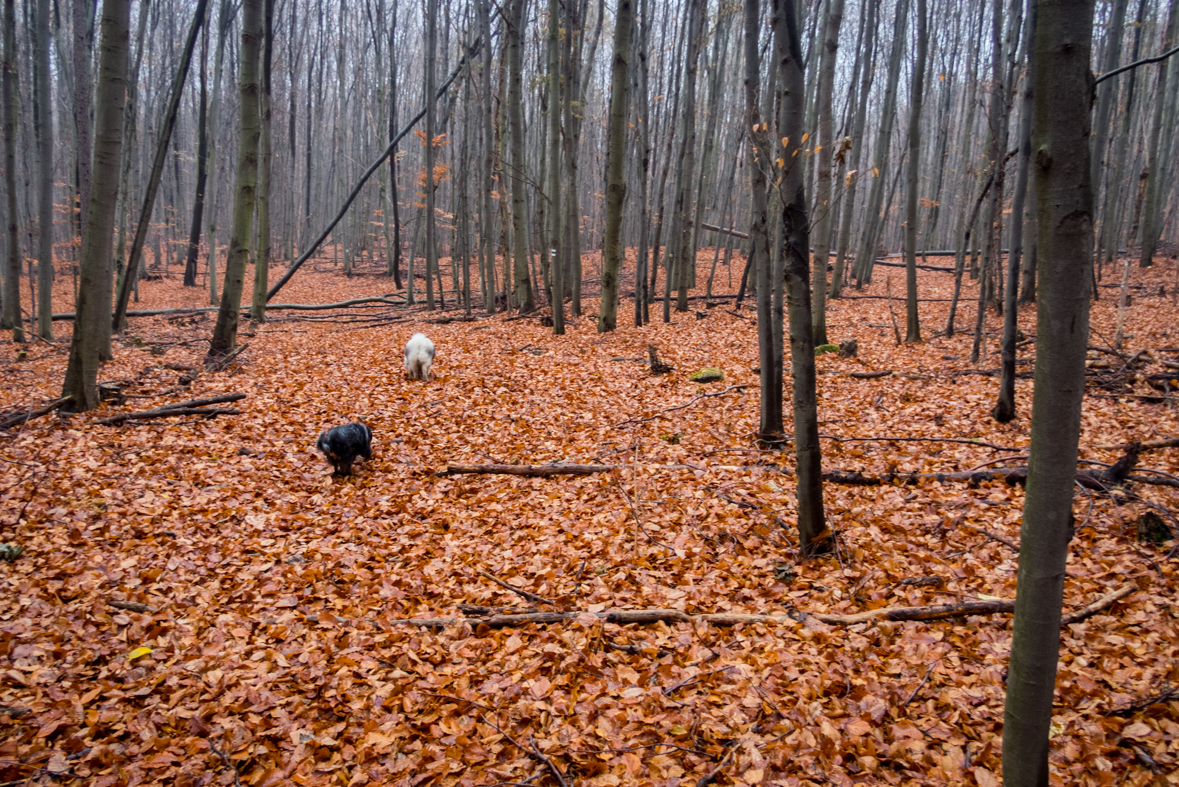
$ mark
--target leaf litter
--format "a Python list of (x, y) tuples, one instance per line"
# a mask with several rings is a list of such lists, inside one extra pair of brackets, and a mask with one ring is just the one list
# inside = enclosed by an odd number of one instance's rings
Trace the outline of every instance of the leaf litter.
[[(562, 338), (533, 318), (430, 322), (462, 314), (374, 304), (325, 321), (333, 312), (279, 313), (238, 337), (250, 347), (225, 370), (200, 371), (213, 318), (200, 314), (136, 318), (100, 375), (134, 399), (81, 416), (44, 416), (0, 436), (0, 539), (26, 548), (0, 572), (0, 782), (84, 784), (531, 785), (998, 784), (1010, 615), (833, 626), (806, 615), (1014, 597), (1023, 488), (1001, 482), (824, 487), (828, 524), (837, 534), (837, 556), (797, 563), (792, 452), (759, 449), (757, 343), (751, 301), (735, 316), (731, 298), (636, 330), (624, 297), (617, 332), (597, 335), (594, 299)], [(1065, 596), (1066, 612), (1132, 582), (1134, 594), (1063, 631), (1051, 754), (1054, 784), (1174, 784), (1179, 767), (1179, 626), (1171, 612), (1176, 588), (1175, 540), (1157, 547), (1136, 543), (1134, 521), (1145, 510), (1179, 510), (1175, 487), (1134, 484), (1106, 495), (1078, 490)], [(1032, 380), (1016, 380), (1018, 419), (1004, 426), (990, 418), (998, 377), (972, 373), (969, 335), (941, 336), (947, 303), (921, 304), (925, 344), (896, 346), (885, 301), (886, 273), (872, 285), (828, 305), (831, 340), (857, 339), (859, 357), (818, 357), (821, 433), (840, 438), (918, 437), (962, 442), (823, 441), (824, 469), (943, 473), (1026, 462)], [(1179, 435), (1179, 409), (1146, 379), (1179, 358), (1179, 310), (1156, 290), (1175, 281), (1170, 266), (1137, 271), (1125, 357), (1146, 349), (1151, 367), (1129, 365), (1115, 387), (1090, 384), (1082, 423), (1081, 458), (1110, 464), (1122, 443)], [(395, 623), (406, 618), (479, 617), (493, 612), (642, 610), (785, 615), (781, 622), (718, 627), (697, 622), (618, 626), (589, 613), (552, 625), (419, 627)], [(57, 322), (58, 343), (27, 345), (27, 359), (5, 362), (0, 409), (31, 409), (58, 396), (69, 325)], [(323, 303), (388, 293), (390, 281), (374, 276), (342, 277), (321, 265), (284, 289), (283, 302)], [(374, 457), (339, 479), (313, 447), (320, 430), (358, 419), (372, 427)], [(241, 391), (240, 414), (96, 425), (99, 417)], [(434, 475), (448, 464), (535, 463), (617, 464), (621, 469), (583, 476)], [(439, 348), (432, 381), (408, 381), (401, 363), (405, 340), (420, 330)], [(208, 296), (172, 281), (144, 282), (142, 308), (202, 307)], [(1094, 344), (1114, 334), (1116, 291), (1104, 288), (1093, 310)], [(1145, 452), (1138, 466), (1179, 474), (1179, 449)], [(1000, 321), (989, 313), (982, 371), (997, 368)], [(952, 277), (921, 271), (922, 297), (947, 298)], [(704, 366), (723, 370), (725, 395), (687, 380)], [(676, 372), (653, 376), (641, 362), (651, 343)], [(957, 322), (974, 322), (968, 281)], [(1023, 307), (1019, 326), (1034, 339), (1034, 310)], [(1030, 371), (1035, 342), (1020, 346), (1020, 369)], [(69, 281), (58, 281), (58, 302), (69, 302)], [(847, 375), (885, 370), (894, 374), (865, 380)]]

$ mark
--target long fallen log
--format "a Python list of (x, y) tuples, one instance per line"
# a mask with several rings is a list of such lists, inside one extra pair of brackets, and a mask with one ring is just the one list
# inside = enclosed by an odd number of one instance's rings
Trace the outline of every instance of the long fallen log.
[[(566, 622), (587, 614), (607, 623), (648, 625), (659, 623), (701, 623), (722, 627), (746, 624), (784, 624), (798, 622), (809, 616), (830, 625), (854, 625), (879, 620), (902, 621), (936, 621), (976, 615), (1013, 613), (1015, 606), (1015, 599), (982, 599), (955, 603), (908, 607), (881, 608), (848, 615), (810, 613), (794, 610), (792, 614), (770, 615), (723, 613), (708, 613), (692, 614), (673, 609), (615, 610), (596, 612), (581, 611), (496, 614), (480, 617), (411, 618), (387, 621), (389, 625), (408, 625), (420, 627), (437, 628), (466, 623), (472, 626), (485, 625), (491, 628), (517, 627), (532, 624), (549, 624)], [(1127, 585), (1063, 616), (1062, 625), (1079, 622), (1098, 613), (1137, 590), (1136, 585)]]
[(502, 474), (533, 477), (550, 477), (560, 475), (586, 475), (618, 469), (621, 465), (575, 464), (522, 465), (498, 464), (468, 465), (448, 464), (445, 468), (438, 470), (434, 475), (441, 476), (451, 476), (463, 474)]
[[(291, 303), (267, 305), (267, 311), (287, 310), (302, 311), (330, 310), (371, 303), (376, 303), (397, 306), (405, 305), (405, 299), (395, 299), (390, 295), (364, 297), (335, 303), (315, 304), (301, 304)], [(165, 309), (131, 310), (126, 312), (127, 317), (140, 317), (195, 314), (218, 311), (220, 307), (211, 306), (207, 307), (182, 307)], [(65, 312), (52, 314), (53, 321), (70, 321), (76, 318), (76, 312)], [(251, 311), (247, 308), (242, 310), (243, 315), (248, 316)]]
[(247, 397), (245, 393), (231, 393), (207, 398), (190, 400), (162, 406), (151, 410), (127, 413), (122, 413), (97, 420), (96, 423), (103, 425), (117, 425), (129, 420), (140, 420), (181, 415), (233, 415), (240, 414), (240, 410), (232, 409), (203, 409), (210, 405), (238, 401)]

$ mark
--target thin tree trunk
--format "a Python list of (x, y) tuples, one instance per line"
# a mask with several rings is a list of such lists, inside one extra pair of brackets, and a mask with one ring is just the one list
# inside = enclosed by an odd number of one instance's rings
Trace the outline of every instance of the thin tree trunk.
[(89, 192), (92, 200), (86, 212), (88, 222), (83, 237), (80, 282), (68, 363), (61, 396), (72, 398), (67, 407), (72, 412), (88, 411), (100, 405), (97, 378), (104, 334), (109, 335), (109, 316), (112, 287), (112, 254), (116, 199), (119, 186), (128, 57), (130, 0), (105, 0), (103, 7), (98, 89), (95, 116), (93, 189)]
[(200, 94), (199, 99), (197, 173), (196, 188), (190, 233), (187, 248), (183, 286), (196, 287), (197, 265), (208, 171), (209, 130), (207, 107), (208, 102), (206, 73), (208, 32), (206, 28), (203, 34), (202, 61), (200, 72)]
[(921, 121), (924, 87), (924, 79), (927, 51), (927, 14), (926, 0), (917, 0), (917, 54), (913, 69), (913, 80), (910, 98), (909, 145), (907, 180), (907, 197), (905, 237), (906, 253), (906, 343), (918, 343), (922, 342), (918, 309), (916, 254), (919, 221), (918, 174), (920, 159)]
[(522, 58), (524, 27), (524, 7), (526, 0), (511, 0), (511, 18), (508, 25), (509, 86), (508, 109), (510, 128), (512, 168), (512, 206), (514, 242), (513, 251), (513, 279), (516, 304), (521, 313), (529, 313), (535, 309), (530, 283), (526, 250), (527, 225), (524, 186), (525, 165), (523, 127)]
[(1041, 260), (1037, 317), (1037, 346), (1029, 468), (1020, 543), (1017, 591), (1003, 730), (1003, 780), (1006, 787), (1045, 787), (1049, 782), (1049, 749), (1054, 689), (1059, 653), (1063, 585), (1069, 543), (1073, 532), (1073, 502), (1087, 348), (1092, 234), (1092, 192), (1089, 178), (1090, 130), (1092, 0), (1039, 0), (1034, 54), (1035, 92), (1034, 148), (1036, 155)]
[(641, 22), (638, 51), (639, 63), (638, 85), (635, 97), (637, 133), (639, 144), (640, 215), (639, 245), (636, 263), (634, 323), (637, 328), (649, 321), (649, 295), (647, 291), (647, 268), (649, 257), (649, 230), (650, 216), (648, 202), (648, 181), (651, 162), (650, 109), (648, 101), (649, 71), (647, 42), (650, 21), (649, 12), (649, 0), (641, 0)]
[(222, 300), (207, 357), (208, 361), (215, 362), (233, 350), (236, 340), (245, 270), (248, 259), (257, 184), (257, 168), (261, 133), (259, 69), (261, 40), (263, 36), (263, 0), (243, 0), (243, 22), (241, 44), (239, 141), (233, 219)]
[[(1148, 174), (1145, 186), (1145, 195), (1142, 212), (1142, 222), (1139, 267), (1144, 268), (1151, 267), (1159, 236), (1160, 225), (1159, 220), (1160, 207), (1159, 202), (1161, 163), (1166, 157), (1166, 149), (1160, 146), (1160, 137), (1163, 125), (1163, 110), (1166, 103), (1168, 74), (1168, 62), (1160, 63), (1155, 93), (1157, 97), (1152, 108), (1151, 130), (1146, 153)], [(1168, 22), (1161, 49), (1167, 51), (1174, 47), (1179, 33), (1179, 3), (1172, 2)], [(1172, 127), (1170, 135), (1176, 130)]]
[[(669, 272), (667, 285), (673, 284), (670, 272), (673, 267), (676, 273), (677, 301), (676, 310), (683, 313), (688, 310), (688, 289), (695, 284), (688, 281), (694, 268), (695, 251), (691, 244), (692, 230), (690, 223), (695, 164), (696, 128), (696, 82), (701, 44), (703, 18), (706, 12), (698, 0), (689, 0), (689, 21), (687, 39), (687, 57), (685, 65), (685, 101), (681, 156), (681, 172), (677, 174), (678, 192), (676, 200), (674, 228), (678, 229), (677, 236), (670, 239), (675, 250), (674, 256), (669, 256)], [(669, 321), (668, 304), (664, 303), (665, 322)]]
[[(861, 7), (861, 15), (867, 14), (863, 45), (857, 57), (857, 65), (862, 66), (858, 94), (859, 105), (856, 113), (850, 155), (850, 170), (858, 170), (864, 134), (869, 94), (874, 74), (873, 64), (878, 3), (870, 2)], [(845, 206), (839, 236), (839, 245), (829, 290), (829, 297), (836, 300), (840, 297), (843, 284), (846, 254), (851, 241), (851, 226), (855, 209), (856, 192), (861, 175), (857, 174), (850, 182), (844, 200)]]
[(427, 310), (435, 309), (435, 299), (433, 274), (438, 266), (436, 218), (435, 209), (435, 193), (436, 189), (434, 137), (436, 128), (436, 102), (434, 98), (436, 88), (437, 26), (438, 5), (437, 0), (427, 0), (426, 56), (424, 61), (426, 102), (425, 149), (425, 202), (426, 300)]
[(830, 0), (827, 17), (823, 25), (823, 39), (818, 82), (818, 134), (817, 195), (815, 205), (817, 223), (816, 227), (812, 290), (812, 331), (815, 346), (828, 343), (826, 318), (827, 270), (832, 228), (832, 212), (836, 203), (832, 180), (832, 164), (835, 145), (832, 102), (835, 66), (845, 0)]
[[(207, 0), (198, 0), (192, 23), (171, 89), (171, 93), (164, 117), (135, 237), (129, 257), (128, 270), (133, 272), (138, 265), (154, 205), (170, 140), (176, 121), (182, 92), (198, 34), (203, 23)], [(120, 329), (125, 321), (125, 314), (132, 284), (136, 277), (132, 274), (123, 278), (114, 312), (112, 328)]]
[(1000, 390), (998, 400), (991, 415), (1002, 424), (1013, 420), (1016, 414), (1015, 403), (1016, 339), (1018, 313), (1017, 298), (1019, 270), (1023, 243), (1023, 217), (1031, 155), (1032, 117), (1034, 113), (1032, 59), (1030, 54), (1036, 23), (1036, 5), (1034, 0), (1029, 5), (1023, 50), (1028, 54), (1028, 70), (1025, 80), (1019, 130), (1020, 148), (1017, 181), (1013, 197), (1007, 280), (1005, 294), (1004, 329), (1001, 354)]
[(94, 3), (76, 0), (72, 4), (71, 12), (73, 29), (72, 44), (72, 63), (74, 72), (73, 97), (73, 115), (75, 130), (75, 159), (78, 205), (78, 229), (80, 238), (87, 224), (87, 215), (91, 185), (91, 167), (92, 133), (90, 116), (91, 108), (91, 43)]
[(546, 41), (548, 90), (547, 144), (549, 207), (547, 218), (549, 222), (546, 253), (551, 259), (551, 273), (552, 277), (550, 297), (554, 335), (565, 334), (564, 298), (566, 286), (567, 250), (561, 240), (561, 231), (563, 222), (560, 172), (559, 108), (561, 104), (560, 100), (559, 45), (559, 28), (560, 20), (557, 0), (549, 0), (548, 7), (549, 22)]

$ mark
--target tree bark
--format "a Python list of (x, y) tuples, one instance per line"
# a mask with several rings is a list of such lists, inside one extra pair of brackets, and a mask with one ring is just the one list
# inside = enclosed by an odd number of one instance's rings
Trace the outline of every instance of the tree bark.
[(524, 27), (524, 7), (526, 0), (510, 0), (511, 17), (508, 23), (508, 109), (511, 143), (512, 172), (513, 266), (513, 285), (515, 302), (520, 312), (527, 313), (536, 309), (530, 283), (526, 248), (527, 228), (524, 183), (525, 163), (523, 129), (522, 58)]
[(917, 240), (919, 219), (918, 174), (920, 159), (921, 127), (921, 114), (924, 96), (924, 78), (928, 45), (927, 38), (928, 14), (925, 0), (917, 0), (917, 54), (913, 69), (912, 86), (910, 98), (909, 149), (907, 179), (905, 243), (906, 247), (906, 343), (918, 343), (922, 342), (918, 309), (917, 276)]
[(801, 554), (804, 558), (831, 551), (831, 544), (825, 524), (817, 410), (816, 376), (811, 316), (809, 229), (804, 184), (805, 169), (802, 140), (805, 109), (803, 61), (794, 0), (774, 0), (774, 47), (781, 96), (779, 100), (779, 136), (783, 138), (782, 225), (785, 242), (785, 274), (789, 317), (793, 383), (792, 392), (797, 481), (798, 526)]
[(262, 78), (260, 102), (261, 131), (259, 141), (257, 206), (258, 228), (256, 247), (255, 276), (251, 309), (252, 322), (265, 322), (265, 317), (271, 242), (270, 213), (270, 192), (272, 147), (271, 132), (271, 76), (274, 42), (273, 30), (274, 0), (264, 0), (262, 56)]
[(823, 49), (821, 54), (818, 93), (818, 161), (816, 210), (817, 214), (812, 290), (813, 297), (812, 332), (816, 347), (828, 343), (826, 318), (827, 266), (831, 242), (832, 216), (836, 202), (832, 179), (832, 164), (836, 140), (834, 139), (832, 97), (836, 59), (845, 0), (830, 0), (830, 6), (823, 28)]
[(1090, 176), (1090, 102), (1094, 83), (1089, 69), (1093, 0), (1039, 0), (1034, 50), (1035, 106), (1033, 140), (1040, 239), (1037, 345), (1029, 469), (1021, 535), (1016, 605), (1003, 732), (1003, 776), (1007, 787), (1043, 787), (1049, 783), (1049, 740), (1059, 647), (1065, 565), (1073, 529), (1072, 514), (1087, 346), (1093, 209)]
[(7, 240), (5, 249), (4, 304), (3, 327), (12, 329), (14, 343), (21, 343), (25, 341), (21, 304), (20, 287), (21, 266), (17, 219), (18, 211), (16, 177), (16, 134), (19, 97), (15, 30), (16, 26), (15, 9), (15, 0), (4, 0), (4, 64), (3, 68), (4, 156)]
[(104, 332), (109, 330), (109, 309), (112, 287), (112, 260), (115, 211), (119, 186), (128, 57), (130, 0), (105, 0), (103, 7), (98, 88), (95, 118), (93, 180), (82, 247), (81, 270), (75, 322), (61, 397), (73, 397), (67, 408), (75, 412), (87, 411), (100, 405), (97, 378)]
[(208, 99), (206, 70), (207, 54), (207, 26), (202, 51), (202, 65), (200, 69), (200, 89), (197, 128), (198, 137), (197, 176), (192, 219), (187, 250), (183, 286), (196, 287), (197, 261), (200, 242), (208, 169), (209, 126), (207, 108)]
[(172, 85), (168, 105), (163, 118), (160, 134), (128, 263), (127, 271), (121, 283), (113, 315), (112, 330), (121, 330), (123, 324), (132, 285), (136, 279), (135, 272), (139, 263), (150, 222), (172, 133), (176, 123), (181, 98), (197, 37), (204, 20), (207, 0), (198, 0), (189, 32)]
[(261, 131), (259, 100), (259, 68), (261, 40), (263, 36), (263, 0), (243, 0), (243, 24), (242, 31), (239, 93), (240, 97), (239, 140), (233, 218), (223, 292), (217, 319), (205, 364), (214, 363), (233, 350), (236, 340), (245, 270), (249, 254), (249, 244), (256, 198), (258, 159)]
[[(1160, 67), (1155, 91), (1156, 97), (1152, 109), (1151, 130), (1146, 152), (1148, 170), (1141, 219), (1141, 237), (1139, 267), (1144, 268), (1151, 267), (1160, 232), (1160, 211), (1159, 198), (1162, 163), (1167, 157), (1166, 149), (1173, 145), (1173, 138), (1164, 148), (1160, 144), (1160, 137), (1163, 126), (1163, 110), (1166, 103), (1169, 63), (1164, 60)], [(1172, 3), (1165, 35), (1160, 48), (1166, 52), (1173, 47), (1179, 34), (1179, 3)], [(1175, 131), (1172, 126), (1171, 135)]]
[(53, 149), (52, 96), (50, 90), (50, 33), (49, 23), (50, 5), (48, 0), (37, 0), (36, 12), (35, 73), (35, 125), (38, 153), (37, 181), (38, 185), (38, 293), (38, 336), (47, 341), (52, 341), (53, 227)]
[(622, 214), (627, 191), (623, 165), (628, 139), (626, 129), (631, 31), (633, 11), (632, 0), (618, 0), (615, 20), (607, 149), (606, 187), (607, 197), (602, 280), (598, 332), (614, 331), (617, 322), (619, 264), (625, 255), (621, 235)]
[(547, 33), (548, 122), (547, 141), (549, 207), (548, 211), (549, 231), (544, 252), (551, 260), (551, 280), (550, 302), (552, 310), (554, 335), (560, 335), (565, 332), (564, 294), (566, 289), (567, 251), (561, 241), (562, 213), (560, 170), (559, 112), (560, 102), (559, 45), (559, 17), (557, 0), (549, 0), (548, 6), (549, 22)]

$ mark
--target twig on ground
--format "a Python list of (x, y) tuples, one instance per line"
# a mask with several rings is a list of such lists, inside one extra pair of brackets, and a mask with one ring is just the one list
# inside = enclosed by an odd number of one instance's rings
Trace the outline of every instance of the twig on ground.
[(527, 600), (537, 603), (553, 605), (556, 602), (522, 589), (504, 581), (487, 572), (481, 570), (477, 570), (478, 574), (502, 587), (519, 595)]
[(681, 410), (689, 406), (702, 399), (720, 396), (735, 390), (744, 390), (750, 386), (747, 384), (736, 385), (730, 386), (720, 391), (701, 394), (695, 397), (683, 404), (669, 408), (664, 409), (651, 416), (643, 418), (633, 418), (618, 422), (612, 425), (615, 428), (626, 425), (647, 422), (662, 416), (665, 413)]

